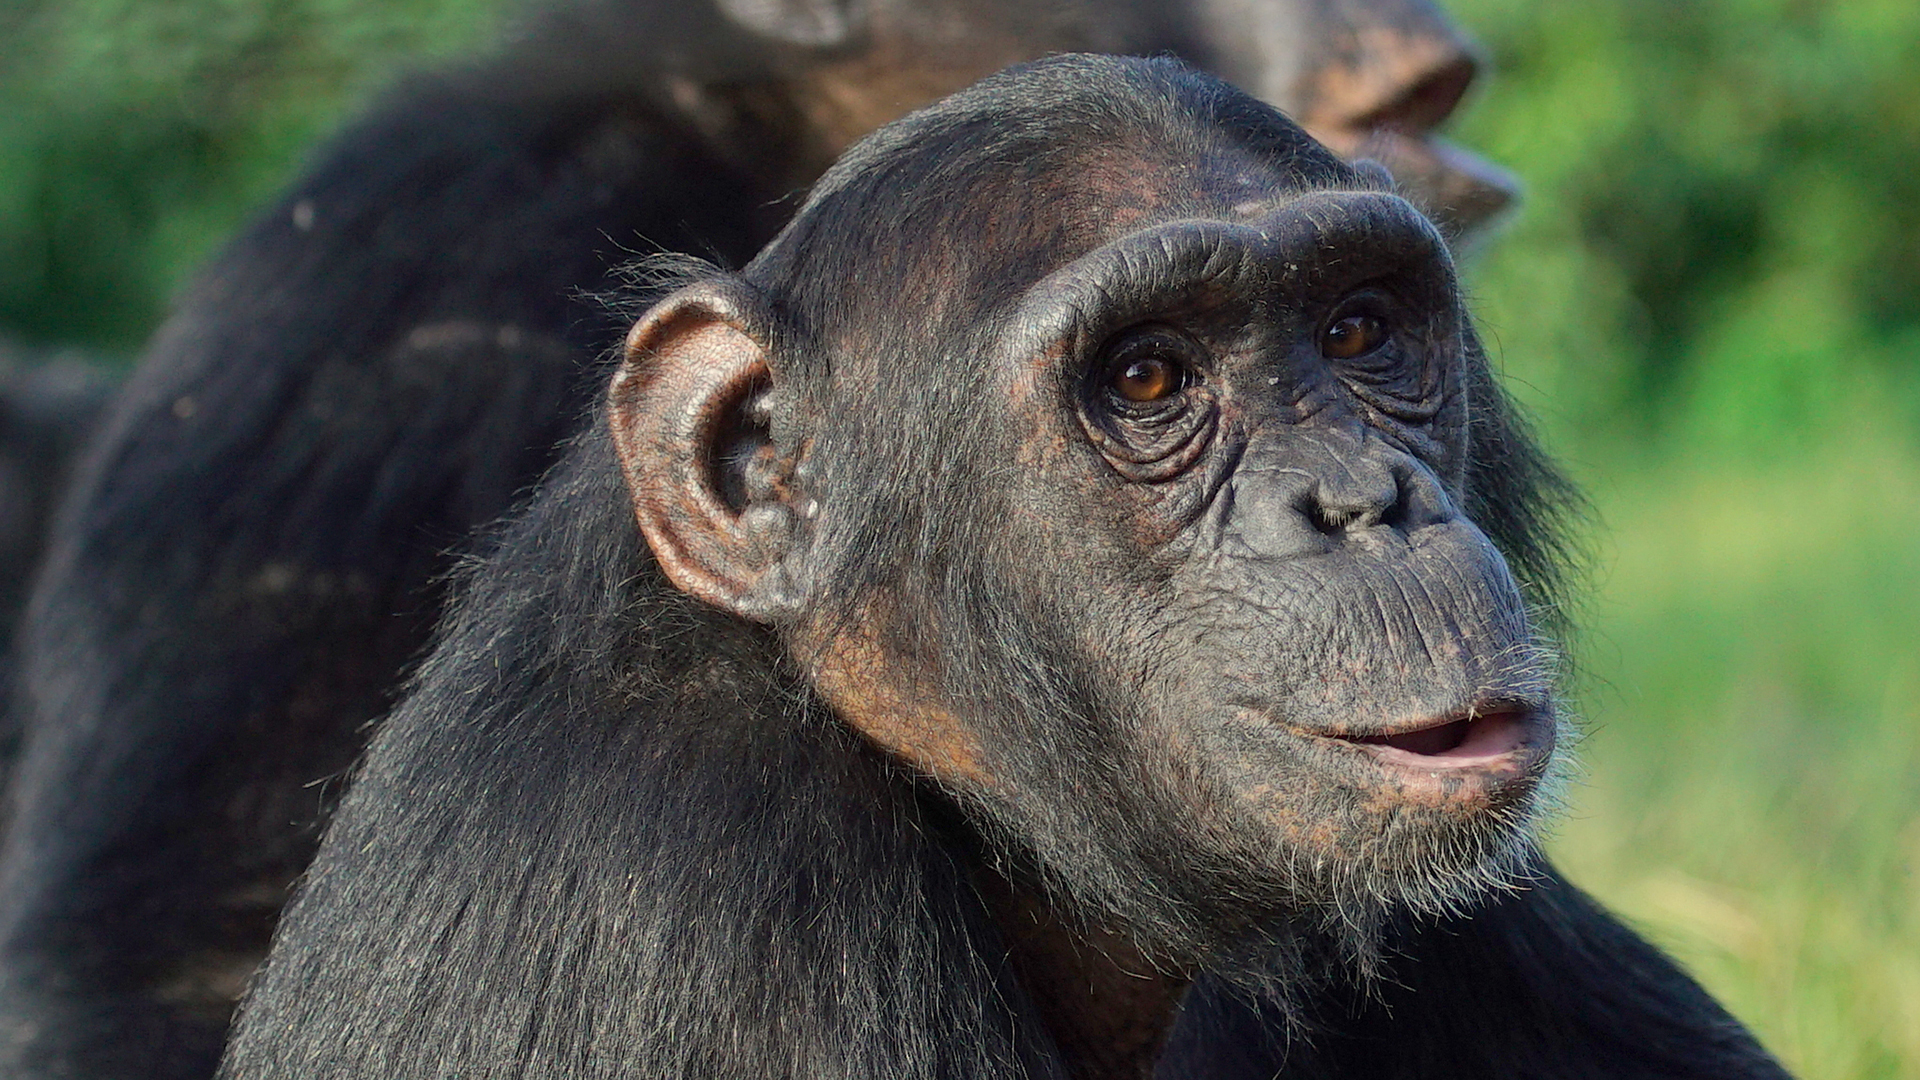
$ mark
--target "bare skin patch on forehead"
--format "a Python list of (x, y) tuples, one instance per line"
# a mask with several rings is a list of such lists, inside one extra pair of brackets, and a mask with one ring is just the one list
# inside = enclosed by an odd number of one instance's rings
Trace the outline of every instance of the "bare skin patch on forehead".
[(1089, 159), (1084, 166), (1059, 177), (1050, 193), (1081, 248), (1074, 256), (1124, 234), (1180, 218), (1242, 220), (1262, 216), (1309, 188), (1324, 186), (1323, 169), (1337, 168), (1331, 157), (1301, 162), (1297, 173), (1283, 164), (1233, 146), (1213, 146), (1195, 154), (1187, 147), (1158, 145), (1114, 150)]

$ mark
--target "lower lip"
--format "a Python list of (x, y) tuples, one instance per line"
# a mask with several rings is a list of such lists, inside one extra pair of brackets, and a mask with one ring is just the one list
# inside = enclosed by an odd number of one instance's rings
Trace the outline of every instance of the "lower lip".
[(1394, 765), (1431, 770), (1448, 770), (1482, 768), (1507, 762), (1526, 753), (1533, 742), (1533, 713), (1520, 711), (1504, 710), (1399, 735), (1341, 739)]

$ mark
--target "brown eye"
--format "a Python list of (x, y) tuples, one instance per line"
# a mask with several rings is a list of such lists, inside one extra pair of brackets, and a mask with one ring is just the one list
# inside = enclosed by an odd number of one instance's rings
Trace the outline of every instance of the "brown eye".
[(1153, 482), (1169, 480), (1185, 471), (1208, 446), (1218, 411), (1206, 384), (1209, 355), (1203, 344), (1177, 327), (1142, 323), (1111, 337), (1100, 349), (1082, 384), (1081, 415), (1095, 446), (1121, 475), (1134, 481)]
[(1323, 356), (1333, 359), (1345, 360), (1360, 357), (1380, 347), (1387, 337), (1386, 327), (1383, 321), (1373, 316), (1355, 314), (1338, 319), (1328, 325), (1323, 333), (1320, 345)]
[(1203, 356), (1199, 346), (1184, 334), (1163, 326), (1143, 326), (1122, 335), (1104, 349), (1102, 371), (1098, 377), (1112, 407), (1128, 411), (1148, 406), (1154, 411), (1177, 403), (1173, 400), (1198, 382), (1196, 363)]
[(1161, 400), (1179, 392), (1186, 387), (1187, 371), (1182, 365), (1166, 357), (1150, 356), (1121, 365), (1114, 371), (1111, 382), (1112, 389), (1126, 400), (1135, 403), (1146, 403)]

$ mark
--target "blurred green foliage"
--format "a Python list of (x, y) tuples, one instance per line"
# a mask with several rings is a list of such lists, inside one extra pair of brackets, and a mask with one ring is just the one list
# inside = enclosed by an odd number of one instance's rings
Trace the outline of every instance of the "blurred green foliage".
[(1572, 874), (1677, 953), (1804, 1078), (1920, 1077), (1920, 419), (1920, 6), (1906, 0), (1617, 0), (1569, 5), (1513, 0), (1451, 0), (1450, 7), (1489, 46), (1494, 72), (1457, 132), (1527, 180), (1529, 203), (1469, 269), (1478, 311), (1510, 380), (1597, 504), (1596, 572), (1580, 652), (1587, 771), (1555, 849)]
[(1920, 9), (1906, 0), (1631, 0), (1549, 6), (1522, 0), (1467, 0), (1452, 6), (1492, 47), (1497, 75), (1461, 130), (1466, 139), (1521, 172), (1534, 195), (1519, 228), (1482, 268), (1486, 287), (1527, 290), (1530, 324), (1501, 327), (1512, 354), (1532, 357), (1526, 375), (1555, 401), (1580, 408), (1579, 433), (1635, 442), (1656, 431), (1683, 430), (1691, 439), (1744, 452), (1790, 456), (1862, 394), (1897, 396), (1903, 422), (1920, 421), (1920, 394), (1911, 376), (1920, 342)]
[[(1808, 1080), (1920, 1077), (1920, 443), (1920, 6), (1909, 0), (1451, 0), (1450, 7), (1488, 46), (1494, 69), (1456, 133), (1525, 178), (1529, 199), (1510, 227), (1472, 260), (1467, 279), (1497, 358), (1596, 504), (1595, 574), (1578, 651), (1587, 769), (1554, 846), (1575, 876), (1678, 954)], [(407, 57), (470, 51), (497, 22), (494, 0), (0, 0), (0, 276), (0, 334), (115, 353), (134, 350), (185, 273), (297, 165), (301, 152)]]
[(482, 0), (106, 0), (0, 0), (0, 193), (0, 329), (16, 338), (127, 353), (136, 348), (162, 315), (166, 296), (251, 207), (283, 182), (300, 155), (346, 106), (378, 86), (399, 58), (467, 51), (488, 36), (494, 6)]

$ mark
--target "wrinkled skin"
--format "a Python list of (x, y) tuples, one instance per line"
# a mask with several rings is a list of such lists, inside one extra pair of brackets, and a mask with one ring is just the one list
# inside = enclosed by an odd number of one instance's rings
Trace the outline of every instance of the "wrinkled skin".
[[(1471, 879), (1515, 843), (1552, 746), (1549, 692), (1518, 589), (1498, 552), (1458, 507), (1466, 442), (1465, 366), (1477, 362), (1438, 236), (1401, 200), (1376, 194), (1293, 194), (1284, 175), (1249, 175), (1216, 160), (1192, 175), (1158, 178), (1171, 189), (1159, 216), (1185, 219), (1119, 236), (1036, 285), (1012, 322), (1055, 332), (1008, 341), (989, 401), (1026, 382), (1057, 406), (1029, 418), (1017, 444), (992, 451), (1028, 463), (1007, 505), (1006, 565), (1070, 535), (1069, 578), (1017, 575), (1050, 627), (1072, 626), (1082, 664), (1134, 675), (1114, 688), (1106, 708), (1133, 724), (1123, 760), (1175, 762), (1177, 782), (1143, 784), (1157, 804), (1138, 819), (1167, 824), (1153, 850), (1208, 852), (1264, 871), (1230, 895), (1258, 888), (1286, 903), (1358, 903), (1368, 889), (1401, 901), (1457, 894), (1448, 874)], [(1097, 381), (1163, 349), (1190, 372), (1186, 388), (1143, 407), (1116, 397)], [(1481, 716), (1427, 746), (1494, 755), (1472, 766), (1436, 768), (1430, 754), (1387, 755), (1352, 739), (1391, 737)], [(1330, 323), (1368, 310), (1387, 327), (1381, 345), (1346, 362), (1323, 357), (1317, 344)], [(1179, 189), (1196, 179), (1233, 190), (1225, 200)], [(1046, 777), (1029, 773), (1014, 787), (1043, 790)], [(1187, 898), (1197, 906), (1222, 893), (1210, 885)]]

